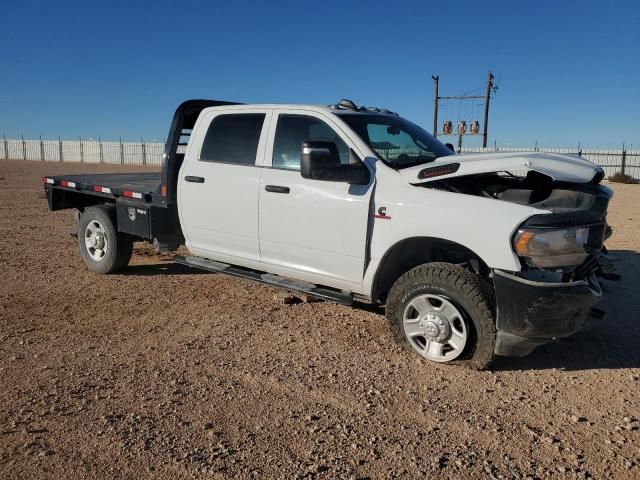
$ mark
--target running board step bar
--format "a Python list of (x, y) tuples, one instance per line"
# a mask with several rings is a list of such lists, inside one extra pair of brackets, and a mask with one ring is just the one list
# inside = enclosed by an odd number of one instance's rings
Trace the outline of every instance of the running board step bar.
[(350, 305), (354, 302), (351, 294), (320, 287), (314, 284), (302, 281), (299, 281), (276, 275), (233, 266), (228, 264), (193, 256), (186, 257), (177, 255), (173, 257), (173, 261), (179, 264), (212, 272), (226, 274), (255, 281), (262, 283), (305, 294), (328, 301), (346, 305)]

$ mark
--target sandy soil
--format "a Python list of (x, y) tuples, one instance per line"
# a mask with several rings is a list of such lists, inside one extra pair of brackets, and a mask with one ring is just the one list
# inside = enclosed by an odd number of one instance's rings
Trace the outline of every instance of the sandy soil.
[(541, 348), (525, 359), (500, 359), (491, 373), (428, 364), (395, 346), (380, 311), (321, 303), (282, 305), (273, 300), (275, 289), (220, 275), (204, 274), (178, 267), (142, 244), (136, 248), (133, 265), (119, 275), (101, 276), (88, 272), (77, 253), (71, 212), (47, 212), (40, 179), (44, 174), (123, 169), (85, 165), (0, 161), (0, 477), (5, 478), (413, 478), (640, 478), (640, 322), (640, 186), (616, 185), (609, 219), (616, 231), (608, 244), (623, 281), (605, 282), (607, 318), (572, 338)]

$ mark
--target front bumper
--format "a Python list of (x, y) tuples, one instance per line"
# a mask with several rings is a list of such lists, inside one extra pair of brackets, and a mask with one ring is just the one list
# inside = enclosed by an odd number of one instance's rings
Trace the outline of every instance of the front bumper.
[(494, 282), (496, 295), (497, 317), (497, 341), (494, 353), (505, 356), (525, 356), (537, 346), (575, 333), (582, 329), (592, 307), (601, 297), (602, 293), (598, 281), (593, 273), (583, 280), (568, 282), (539, 282), (494, 269)]

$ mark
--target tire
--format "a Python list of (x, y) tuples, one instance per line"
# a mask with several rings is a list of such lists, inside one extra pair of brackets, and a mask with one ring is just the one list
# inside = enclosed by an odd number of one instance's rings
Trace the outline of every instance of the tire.
[(496, 339), (495, 314), (495, 299), (492, 291), (479, 276), (462, 267), (453, 264), (436, 262), (422, 265), (407, 272), (398, 279), (391, 289), (386, 302), (386, 316), (395, 339), (398, 343), (430, 360), (446, 363), (460, 364), (476, 370), (488, 369), (493, 362)]
[[(127, 266), (132, 255), (133, 245), (133, 239), (128, 235), (116, 231), (116, 211), (114, 205), (101, 205), (88, 208), (81, 214), (78, 226), (78, 244), (81, 256), (89, 269), (95, 272), (105, 274), (113, 273)], [(94, 233), (93, 238), (90, 236)]]

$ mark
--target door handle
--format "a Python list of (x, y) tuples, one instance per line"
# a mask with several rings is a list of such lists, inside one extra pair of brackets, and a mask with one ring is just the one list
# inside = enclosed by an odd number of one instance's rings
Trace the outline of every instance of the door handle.
[(286, 194), (290, 193), (290, 188), (285, 186), (270, 185), (266, 185), (265, 188), (266, 192), (279, 193)]
[(205, 182), (205, 178), (204, 177), (194, 176), (189, 176), (189, 175), (184, 177), (185, 181), (195, 183), (203, 183)]

